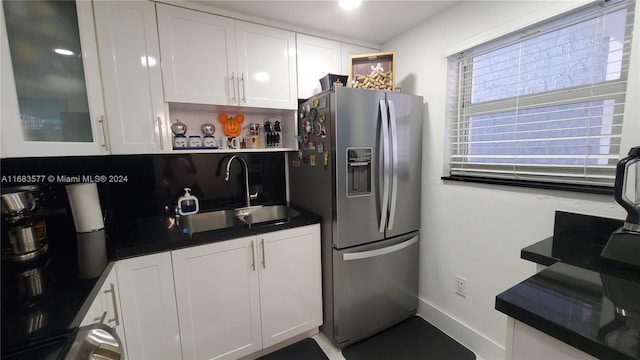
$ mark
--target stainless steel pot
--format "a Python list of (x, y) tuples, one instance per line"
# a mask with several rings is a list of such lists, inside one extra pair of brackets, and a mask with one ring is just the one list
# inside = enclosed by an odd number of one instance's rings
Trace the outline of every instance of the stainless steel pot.
[(13, 217), (30, 213), (36, 210), (38, 206), (38, 194), (39, 188), (36, 186), (24, 186), (20, 187), (16, 187), (4, 189), (2, 190), (1, 199), (1, 209), (3, 217)]
[(22, 299), (28, 301), (32, 301), (41, 296), (47, 293), (50, 280), (47, 278), (46, 274), (40, 266), (35, 268), (29, 269), (18, 274), (18, 289)]
[(43, 248), (45, 236), (41, 236), (42, 230), (38, 229), (38, 225), (25, 225), (14, 227), (8, 230), (9, 242), (15, 255), (23, 255)]
[(124, 352), (120, 338), (113, 328), (101, 323), (97, 323), (79, 328), (73, 343), (67, 355), (65, 356), (64, 360), (92, 359), (119, 360), (125, 357)]

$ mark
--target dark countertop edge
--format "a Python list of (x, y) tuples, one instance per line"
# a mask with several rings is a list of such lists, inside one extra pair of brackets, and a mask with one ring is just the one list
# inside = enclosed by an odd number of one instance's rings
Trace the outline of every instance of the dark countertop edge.
[[(507, 290), (495, 298), (495, 309), (550, 336), (590, 355), (602, 359), (635, 359), (630, 356), (582, 335), (559, 324), (544, 318), (531, 311), (524, 309), (505, 299), (500, 296), (510, 290)], [(615, 227), (621, 224), (612, 223), (620, 220), (560, 211), (556, 211), (554, 226), (554, 235), (521, 249), (520, 258), (545, 266), (551, 266), (559, 262), (564, 262), (563, 258), (552, 257), (555, 239), (559, 241), (567, 238), (566, 232), (567, 226), (584, 225), (595, 229), (605, 225)], [(615, 268), (598, 266), (597, 269), (590, 266), (586, 267), (576, 264), (572, 264), (588, 271), (593, 271), (607, 273), (624, 278), (629, 278), (626, 271)]]
[(96, 298), (106, 279), (111, 271), (115, 265), (115, 261), (110, 261), (105, 267), (105, 268), (91, 291), (87, 296), (83, 304), (70, 324), (70, 328), (75, 328), (80, 326), (83, 320), (87, 314), (91, 306)]
[(508, 301), (504, 300), (498, 295), (495, 302), (495, 309), (514, 319), (530, 326), (537, 330), (542, 332), (577, 349), (586, 353), (599, 359), (618, 360), (635, 360), (634, 358), (607, 346), (592, 340), (566, 328), (566, 327), (545, 319)]
[(183, 240), (142, 245), (134, 247), (119, 249), (115, 251), (110, 260), (115, 261), (135, 257), (147, 255), (207, 244), (248, 236), (252, 236), (314, 224), (321, 222), (321, 217), (301, 209), (297, 209), (301, 211), (301, 215), (286, 221), (277, 221), (238, 228), (232, 228), (199, 233), (191, 237), (187, 237)]
[(540, 248), (546, 248), (551, 249), (552, 247), (554, 237), (552, 236), (543, 240), (521, 249), (521, 259), (531, 261), (544, 266), (550, 266), (557, 262), (562, 260), (551, 256), (546, 256), (541, 253)]

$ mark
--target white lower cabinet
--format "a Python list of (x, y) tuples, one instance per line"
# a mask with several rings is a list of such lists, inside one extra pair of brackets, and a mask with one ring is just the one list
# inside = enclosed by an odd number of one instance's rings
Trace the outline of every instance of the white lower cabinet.
[(592, 360), (596, 359), (588, 354), (551, 336), (544, 333), (512, 318), (508, 318), (508, 322), (507, 345), (505, 350), (506, 354), (505, 358), (509, 360), (529, 359), (544, 360), (569, 359)]
[(320, 227), (317, 224), (178, 250), (171, 252), (173, 262), (177, 305), (182, 341), (182, 351), (184, 359), (232, 359), (244, 356), (320, 326), (322, 322), (320, 243)]
[(80, 326), (84, 326), (101, 322), (113, 328), (117, 334), (121, 341), (126, 358), (127, 349), (126, 344), (126, 339), (120, 309), (119, 294), (118, 285), (115, 268), (112, 268), (95, 298)]
[(258, 274), (256, 270), (256, 253), (255, 236), (178, 250), (172, 252), (176, 293), (184, 359), (198, 359), (237, 358), (259, 350), (262, 346), (260, 323), (260, 299), (258, 285)]
[(260, 248), (261, 259), (259, 264), (260, 286), (260, 295), (263, 347), (268, 347), (293, 336), (320, 326), (322, 322), (321, 264), (320, 247), (320, 226), (318, 224), (282, 231), (264, 234), (257, 237), (257, 244)]
[(166, 252), (121, 260), (116, 263), (117, 276), (120, 295), (121, 311), (125, 329), (128, 357), (130, 359), (181, 359), (182, 357), (171, 260), (170, 252)]

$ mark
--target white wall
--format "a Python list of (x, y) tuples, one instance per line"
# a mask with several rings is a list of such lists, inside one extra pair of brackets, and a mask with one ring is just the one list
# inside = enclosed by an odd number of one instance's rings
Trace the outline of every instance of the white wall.
[[(533, 263), (520, 259), (520, 249), (552, 235), (554, 212), (560, 210), (623, 219), (626, 213), (610, 196), (488, 185), (474, 185), (442, 181), (443, 169), (445, 122), (446, 62), (443, 55), (445, 50), (483, 34), (494, 34), (519, 23), (525, 24), (551, 8), (553, 2), (537, 1), (475, 1), (460, 3), (382, 46), (384, 51), (396, 51), (396, 80), (402, 87), (402, 91), (422, 95), (428, 104), (424, 117), (422, 219), (420, 286), (420, 314), (486, 359), (503, 358), (506, 338), (506, 316), (494, 309), (496, 295), (534, 274), (537, 267)], [(640, 144), (638, 72), (640, 56), (638, 43), (639, 33), (634, 40), (629, 89), (624, 135), (625, 153), (631, 146)], [(455, 275), (460, 275), (468, 280), (469, 298), (463, 298), (453, 293)], [(635, 30), (640, 29), (636, 18)]]

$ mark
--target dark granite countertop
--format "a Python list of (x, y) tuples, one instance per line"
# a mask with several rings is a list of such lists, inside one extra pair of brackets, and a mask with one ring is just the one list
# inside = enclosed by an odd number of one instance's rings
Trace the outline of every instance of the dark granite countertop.
[(107, 263), (105, 258), (101, 264), (96, 264), (92, 274), (80, 270), (76, 235), (73, 225), (73, 221), (63, 216), (52, 216), (47, 219), (47, 236), (48, 250), (41, 256), (31, 261), (20, 263), (6, 259), (2, 259), (2, 282), (1, 303), (2, 325), (2, 354), (20, 346), (33, 346), (42, 341), (46, 341), (73, 331), (79, 324), (73, 321), (81, 310), (88, 296), (96, 285)]
[[(1, 304), (2, 318), (2, 357), (23, 348), (40, 346), (44, 348), (60, 339), (68, 338), (80, 324), (108, 273), (116, 260), (258, 234), (318, 223), (321, 218), (299, 208), (301, 214), (294, 218), (200, 233), (190, 237), (172, 224), (172, 218), (137, 219), (128, 224), (108, 225), (106, 231), (91, 233), (88, 238), (78, 236), (75, 232), (72, 218), (68, 215), (47, 218), (47, 238), (49, 249), (44, 255), (33, 261), (21, 264), (2, 260), (2, 300)], [(95, 243), (98, 239), (106, 242), (104, 259), (88, 259), (85, 255), (85, 245)]]
[(640, 359), (640, 274), (631, 270), (615, 267), (601, 260), (599, 256), (611, 233), (623, 224), (620, 220), (568, 213), (558, 211), (556, 215), (553, 236), (523, 249), (521, 254), (523, 258), (549, 267), (500, 294), (496, 298), (496, 309), (517, 320), (522, 322), (597, 358), (604, 359)]
[(125, 258), (166, 251), (236, 238), (254, 235), (318, 223), (322, 221), (320, 217), (303, 209), (292, 207), (300, 211), (300, 215), (295, 217), (251, 225), (247, 224), (208, 232), (197, 233), (192, 236), (183, 232), (181, 228), (175, 224), (173, 218), (151, 218), (138, 220), (129, 224), (118, 226), (112, 233), (114, 250), (112, 260), (119, 260)]
[(624, 225), (621, 220), (557, 211), (555, 216), (553, 236), (525, 248), (521, 250), (521, 258), (548, 266), (560, 261), (565, 263), (592, 270), (599, 270), (601, 263), (599, 255), (613, 232)]

